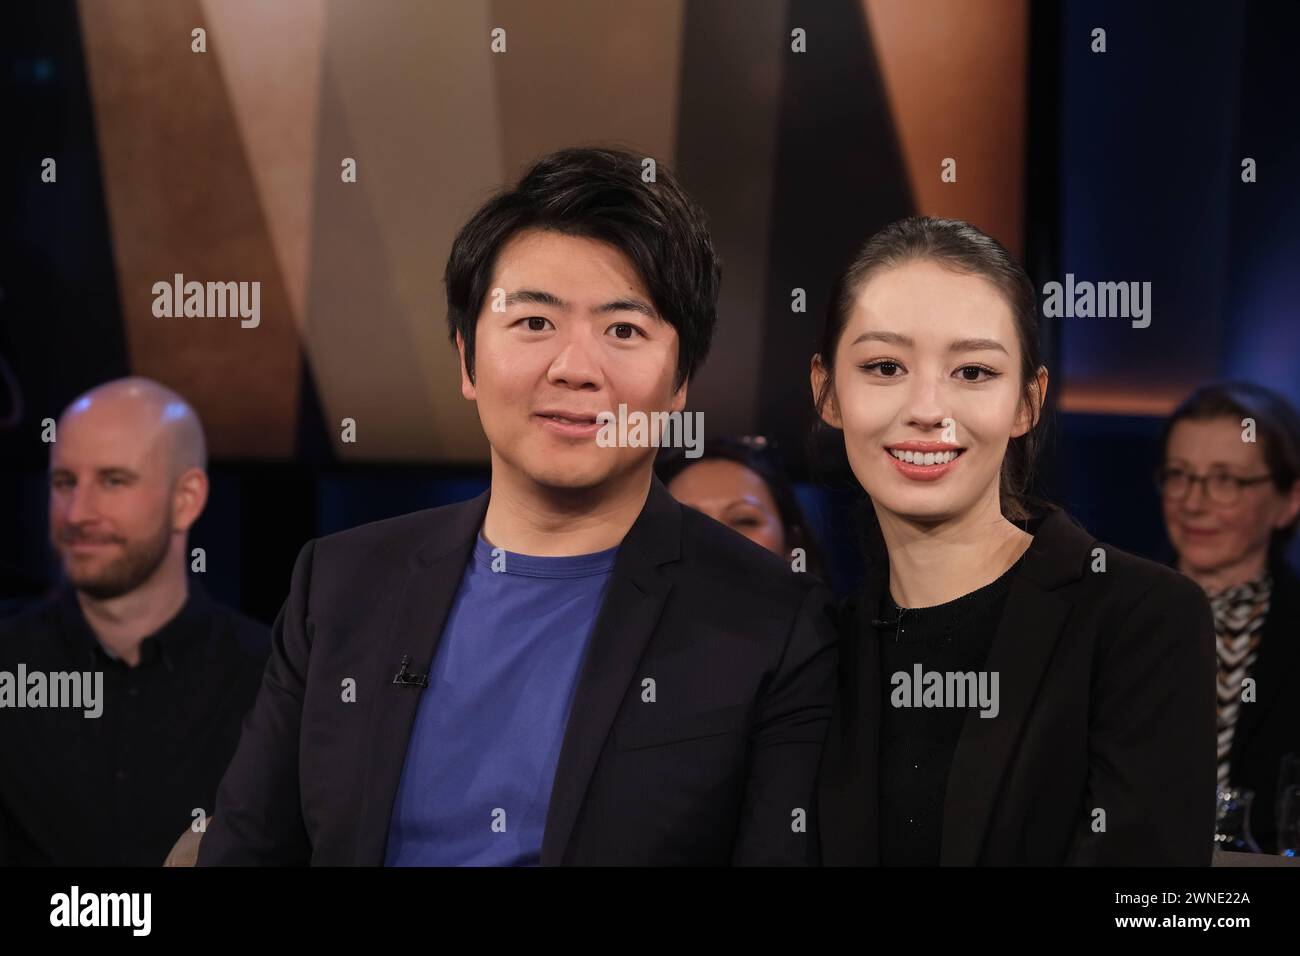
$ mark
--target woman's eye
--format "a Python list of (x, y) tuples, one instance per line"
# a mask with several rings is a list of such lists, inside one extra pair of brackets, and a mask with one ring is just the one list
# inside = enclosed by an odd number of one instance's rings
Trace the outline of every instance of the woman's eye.
[(630, 339), (643, 333), (639, 328), (629, 323), (619, 323), (610, 327), (614, 333), (616, 337), (623, 339)]
[(896, 362), (887, 360), (879, 360), (862, 365), (861, 368), (866, 371), (876, 371), (883, 377), (895, 377), (902, 367)]
[(991, 369), (979, 366), (971, 365), (962, 367), (958, 371), (964, 381), (971, 382), (977, 382), (989, 380), (996, 377), (1000, 374)]
[(542, 317), (534, 316), (524, 320), (527, 324), (528, 330), (538, 332), (545, 331), (548, 320)]

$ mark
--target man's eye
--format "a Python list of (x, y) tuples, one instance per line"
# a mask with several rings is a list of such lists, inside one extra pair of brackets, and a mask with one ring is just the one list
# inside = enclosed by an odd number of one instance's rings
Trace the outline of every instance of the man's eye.
[(527, 324), (528, 330), (538, 332), (545, 331), (548, 321), (545, 317), (533, 316), (524, 320)]
[(630, 339), (643, 334), (641, 329), (629, 323), (618, 323), (612, 326), (610, 330), (614, 332), (615, 336), (622, 339)]

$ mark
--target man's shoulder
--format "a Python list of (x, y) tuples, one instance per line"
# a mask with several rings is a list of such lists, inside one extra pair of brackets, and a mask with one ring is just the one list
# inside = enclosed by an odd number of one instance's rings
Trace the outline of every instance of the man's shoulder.
[(271, 632), (267, 625), (229, 606), (209, 597), (206, 601), (206, 610), (212, 625), (211, 632), (224, 639), (229, 639), (243, 656), (265, 659), (270, 650)]
[(26, 651), (32, 641), (43, 641), (52, 629), (58, 624), (63, 594), (56, 592), (0, 620), (0, 660), (8, 659), (20, 650)]
[(742, 593), (752, 600), (759, 597), (769, 601), (801, 603), (810, 589), (824, 585), (815, 575), (793, 571), (791, 558), (775, 554), (721, 523), (693, 509), (683, 506), (681, 559), (683, 571), (682, 579), (722, 596), (731, 591)]
[(451, 542), (449, 536), (460, 538), (474, 522), (468, 520), (479, 499), (475, 498), (405, 514), (368, 523), (322, 536), (313, 541), (313, 564), (337, 562), (352, 564), (359, 561), (390, 566), (393, 562), (404, 563), (423, 548)]

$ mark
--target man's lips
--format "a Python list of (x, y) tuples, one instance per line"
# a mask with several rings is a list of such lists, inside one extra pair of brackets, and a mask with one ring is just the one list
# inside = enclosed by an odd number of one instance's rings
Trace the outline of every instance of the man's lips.
[(118, 542), (114, 540), (90, 540), (80, 539), (69, 542), (64, 542), (64, 547), (69, 550), (76, 553), (90, 553), (107, 549), (118, 546)]
[(586, 438), (596, 434), (602, 426), (596, 419), (596, 413), (587, 413), (568, 410), (545, 409), (534, 413), (534, 419), (549, 431), (565, 437)]

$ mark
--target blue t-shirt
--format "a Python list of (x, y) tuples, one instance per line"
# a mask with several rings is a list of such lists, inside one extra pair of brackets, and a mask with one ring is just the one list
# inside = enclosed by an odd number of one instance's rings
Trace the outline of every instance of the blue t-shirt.
[(385, 865), (537, 865), (554, 777), (578, 674), (618, 549), (571, 557), (536, 557), (494, 550), (480, 534), (450, 612), (430, 671), (428, 688), (422, 692), (393, 808)]

